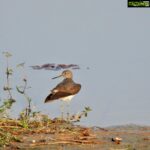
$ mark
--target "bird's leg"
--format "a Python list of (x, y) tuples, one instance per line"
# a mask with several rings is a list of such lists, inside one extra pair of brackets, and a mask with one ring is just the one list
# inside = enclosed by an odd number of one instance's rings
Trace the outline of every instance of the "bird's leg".
[(64, 101), (62, 101), (61, 104), (61, 118), (63, 121), (64, 117)]
[(71, 120), (70, 119), (70, 112), (69, 114), (70, 110), (70, 101), (67, 101), (67, 121)]

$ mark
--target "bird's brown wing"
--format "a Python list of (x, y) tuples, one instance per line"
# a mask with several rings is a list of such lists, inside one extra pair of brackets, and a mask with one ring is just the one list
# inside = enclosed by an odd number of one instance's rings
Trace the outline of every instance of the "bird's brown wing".
[(46, 96), (45, 103), (50, 102), (54, 100), (62, 98), (68, 96), (69, 96), (73, 94), (69, 93), (59, 91), (59, 92), (54, 93), (50, 93), (47, 97)]
[(77, 94), (80, 90), (81, 89), (81, 85), (80, 84), (76, 84), (71, 86), (69, 91), (73, 94), (71, 95), (73, 95)]
[[(81, 85), (79, 84), (72, 84), (73, 80), (72, 82), (72, 79), (64, 79), (63, 82), (62, 82), (56, 86), (46, 98), (45, 101), (45, 103), (48, 102), (58, 99), (72, 95), (73, 95), (77, 94), (80, 90), (81, 89)], [(68, 82), (68, 80), (71, 80), (71, 82)]]
[[(72, 79), (64, 79), (63, 82), (62, 82), (55, 87), (52, 91), (52, 93), (58, 90), (62, 92), (70, 94), (69, 93), (72, 95), (75, 95), (76, 94), (80, 91), (81, 87), (81, 84), (78, 84), (72, 81)], [(67, 82), (70, 80), (72, 82)]]

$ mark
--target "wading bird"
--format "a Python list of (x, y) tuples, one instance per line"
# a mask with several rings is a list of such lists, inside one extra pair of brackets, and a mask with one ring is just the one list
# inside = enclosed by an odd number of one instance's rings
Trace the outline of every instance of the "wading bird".
[[(55, 79), (59, 77), (64, 77), (64, 80), (58, 84), (55, 88), (52, 89), (50, 94), (46, 97), (45, 102), (45, 103), (50, 102), (54, 100), (61, 99), (63, 101), (61, 107), (62, 118), (63, 120), (64, 104), (63, 102), (67, 102), (67, 106), (69, 110), (69, 106), (71, 100), (74, 96), (75, 95), (79, 92), (81, 88), (81, 84), (75, 83), (73, 80), (73, 75), (71, 71), (70, 70), (66, 70), (62, 72), (61, 75), (58, 76), (51, 79)], [(69, 111), (68, 109), (67, 112), (67, 121), (69, 118)]]

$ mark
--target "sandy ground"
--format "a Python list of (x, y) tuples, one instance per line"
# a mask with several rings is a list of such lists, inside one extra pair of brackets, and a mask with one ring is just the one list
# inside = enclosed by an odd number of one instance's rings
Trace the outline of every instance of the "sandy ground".
[[(15, 122), (5, 122), (1, 123), (1, 129), (5, 130), (10, 133), (17, 138), (8, 142), (8, 144), (2, 146), (0, 149), (24, 149), (28, 150), (32, 149), (39, 150), (47, 150), (51, 149), (58, 150), (150, 150), (150, 127), (148, 126), (127, 125), (123, 126), (118, 126), (106, 128), (94, 127), (85, 127), (64, 122), (60, 122), (54, 121), (50, 123), (37, 123), (37, 122), (30, 124), (29, 128), (24, 128), (20, 127), (17, 121)], [(120, 139), (120, 141), (116, 139)]]

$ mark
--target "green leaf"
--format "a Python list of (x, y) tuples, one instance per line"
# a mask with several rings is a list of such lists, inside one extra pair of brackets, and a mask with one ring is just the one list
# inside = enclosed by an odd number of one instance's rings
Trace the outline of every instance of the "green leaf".
[(6, 58), (7, 56), (7, 58), (12, 56), (13, 55), (9, 52), (2, 52), (2, 55), (3, 53)]
[(16, 67), (20, 67), (24, 68), (25, 64), (25, 62), (19, 64), (18, 63)]
[(13, 141), (18, 142), (22, 142), (20, 138), (15, 136), (13, 136), (12, 139)]
[(89, 112), (87, 111), (92, 111), (92, 109), (88, 106), (89, 107), (85, 107), (85, 111), (86, 111)]
[(4, 91), (8, 91), (12, 90), (12, 88), (7, 86), (4, 86), (3, 89)]
[(84, 115), (85, 115), (86, 118), (87, 116), (87, 112), (86, 111)]
[(14, 99), (5, 99), (3, 103), (4, 104), (0, 106), (0, 113), (3, 113), (5, 110), (10, 109), (13, 103), (16, 102)]
[(7, 68), (6, 73), (8, 75), (12, 75), (13, 71), (11, 68)]

